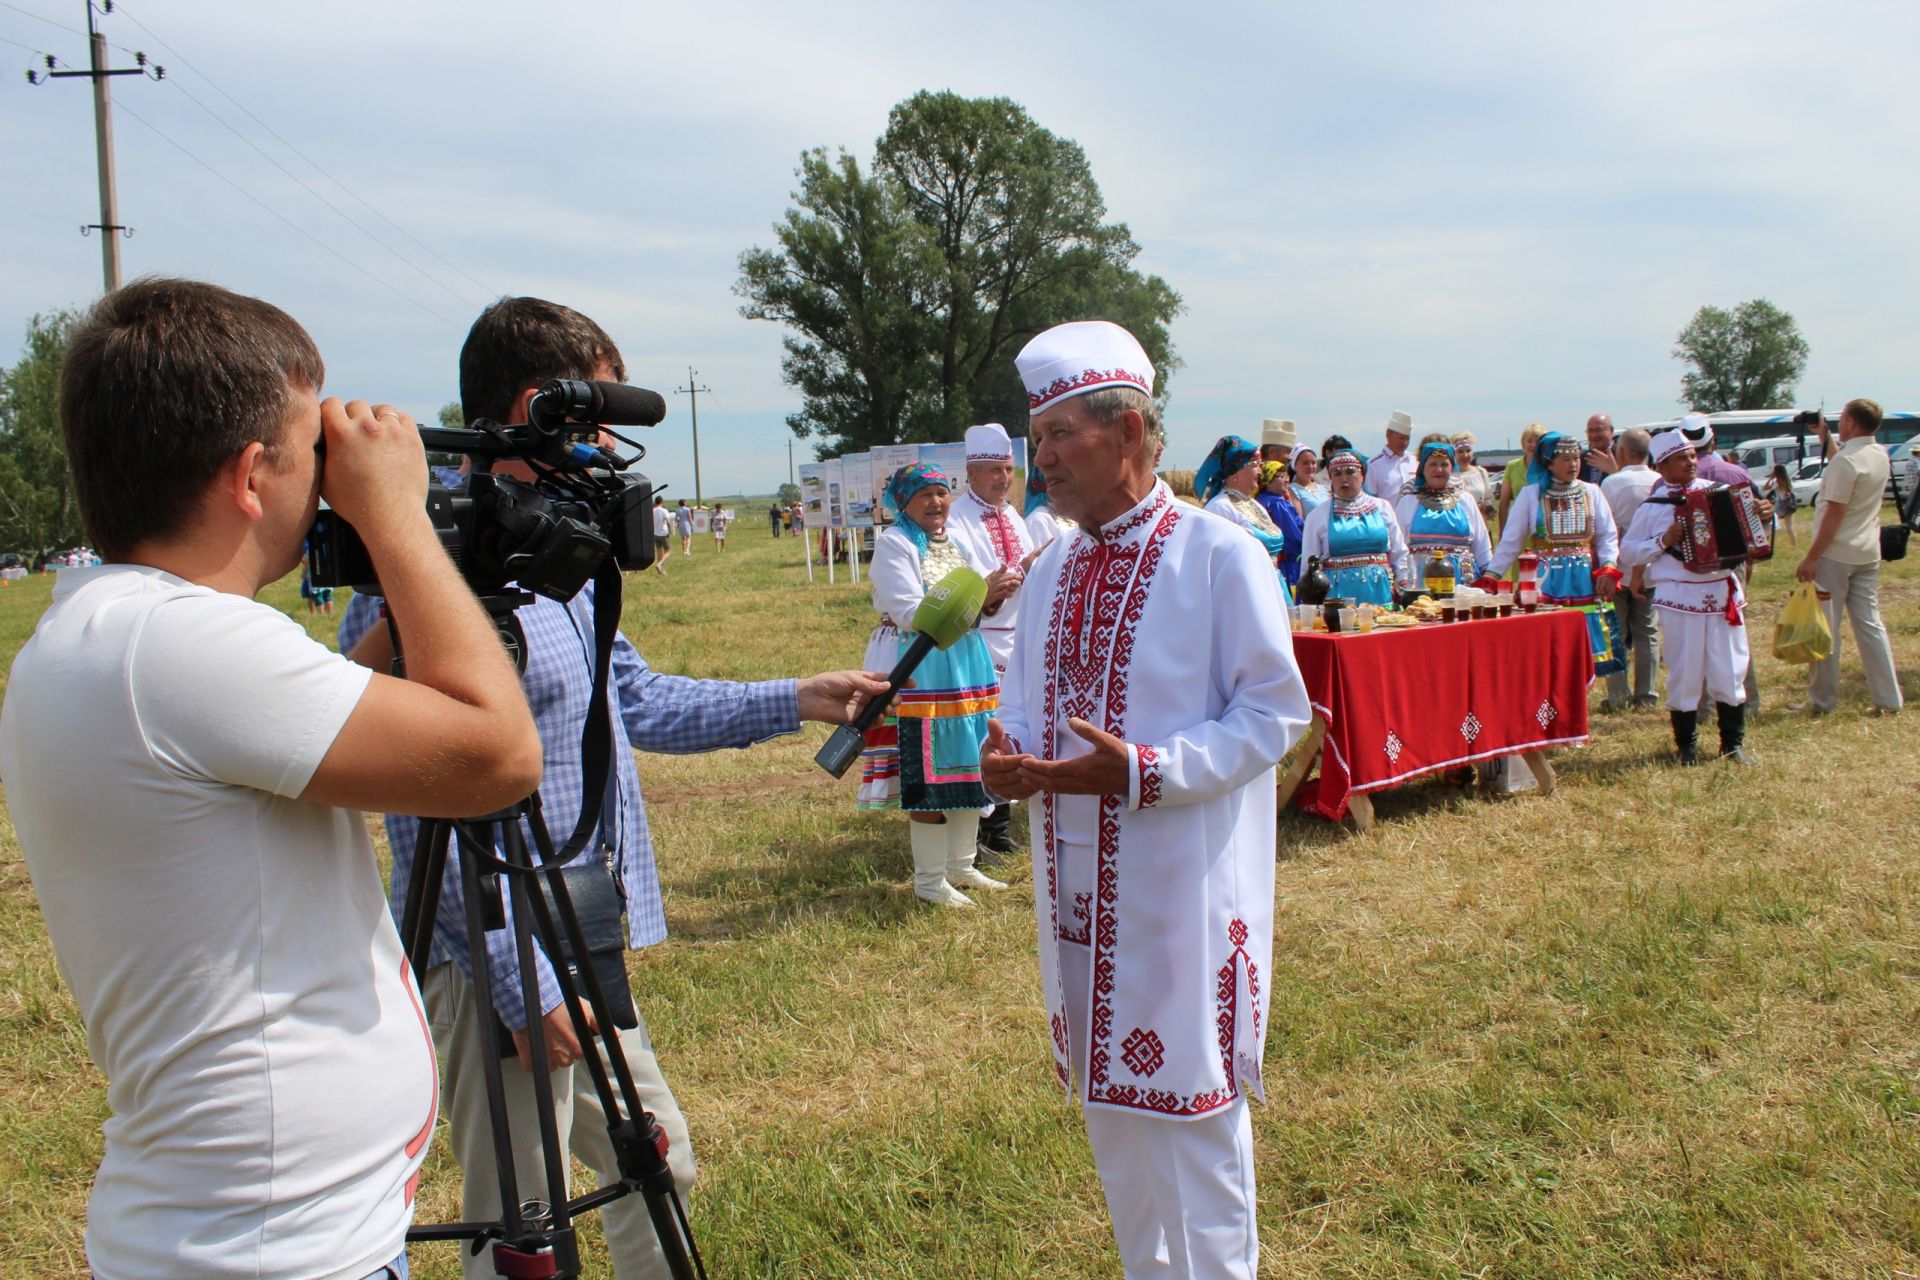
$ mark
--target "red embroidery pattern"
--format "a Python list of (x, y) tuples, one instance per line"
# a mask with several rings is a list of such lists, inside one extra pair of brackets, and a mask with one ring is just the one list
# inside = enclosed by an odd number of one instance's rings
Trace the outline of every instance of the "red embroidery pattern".
[(1003, 510), (990, 509), (984, 517), (984, 522), (988, 530), (996, 552), (1003, 566), (1020, 564), (1024, 556), (1010, 518)]
[(1151, 387), (1147, 379), (1125, 368), (1105, 371), (1089, 369), (1079, 374), (1058, 378), (1042, 391), (1029, 393), (1029, 410), (1035, 411), (1051, 401), (1076, 390), (1083, 391), (1114, 383), (1127, 383), (1151, 394)]
[(1237, 1072), (1233, 1054), (1236, 1025), (1237, 970), (1245, 968), (1249, 1004), (1254, 1020), (1252, 1040), (1258, 1044), (1260, 1036), (1259, 1011), (1259, 982), (1257, 966), (1243, 947), (1249, 933), (1242, 920), (1234, 919), (1229, 926), (1228, 937), (1235, 949), (1217, 975), (1216, 1000), (1216, 1024), (1219, 1048), (1229, 1096), (1237, 1093)]
[(1085, 946), (1091, 944), (1091, 907), (1092, 895), (1088, 893), (1074, 894), (1071, 910), (1075, 924), (1060, 929), (1058, 934), (1059, 940)]
[(1156, 1032), (1136, 1027), (1122, 1044), (1122, 1059), (1134, 1074), (1151, 1077), (1165, 1062), (1164, 1044)]
[(1152, 745), (1136, 744), (1139, 775), (1139, 808), (1144, 809), (1154, 807), (1160, 799), (1162, 786), (1162, 774), (1159, 753)]

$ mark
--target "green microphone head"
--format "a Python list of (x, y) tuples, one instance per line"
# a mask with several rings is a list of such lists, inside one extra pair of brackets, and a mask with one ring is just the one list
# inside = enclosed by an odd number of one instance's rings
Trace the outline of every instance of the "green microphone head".
[(912, 619), (912, 630), (928, 635), (942, 651), (954, 644), (974, 626), (984, 606), (987, 589), (986, 579), (970, 567), (962, 566), (951, 571), (929, 588)]

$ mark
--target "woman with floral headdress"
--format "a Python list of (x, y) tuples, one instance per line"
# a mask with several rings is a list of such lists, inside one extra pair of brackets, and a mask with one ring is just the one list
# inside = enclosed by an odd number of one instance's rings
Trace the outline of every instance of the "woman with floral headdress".
[(1393, 605), (1395, 586), (1411, 585), (1405, 536), (1391, 506), (1363, 490), (1366, 460), (1343, 437), (1330, 440), (1325, 459), (1331, 492), (1329, 502), (1312, 510), (1303, 523), (1301, 557), (1318, 558), (1330, 581), (1329, 596), (1386, 607)]
[(1454, 580), (1464, 584), (1480, 578), (1491, 559), (1489, 535), (1472, 493), (1454, 476), (1455, 447), (1444, 435), (1424, 438), (1417, 450), (1418, 469), (1394, 509), (1407, 538), (1412, 573), (1418, 578), (1431, 554), (1437, 550), (1452, 563)]
[(1301, 564), (1298, 555), (1306, 510), (1299, 496), (1293, 490), (1289, 462), (1273, 460), (1259, 463), (1256, 499), (1282, 533), (1284, 544), (1278, 558), (1278, 566), (1291, 594), (1296, 587)]
[[(1255, 496), (1259, 466), (1258, 451), (1250, 442), (1236, 435), (1227, 435), (1217, 442), (1194, 476), (1195, 489), (1206, 510), (1238, 524), (1259, 541), (1279, 571), (1279, 558), (1287, 546), (1284, 534)], [(1291, 595), (1282, 578), (1284, 595), (1291, 603)]]
[[(862, 810), (899, 806), (909, 813), (915, 896), (939, 905), (972, 906), (960, 886), (986, 890), (1006, 887), (975, 869), (980, 808), (990, 803), (981, 780), (980, 752), (989, 717), (999, 704), (997, 678), (987, 646), (976, 627), (947, 649), (930, 651), (896, 701), (897, 714), (868, 732), (858, 804)], [(882, 618), (870, 637), (866, 660), (877, 670), (890, 670), (912, 640), (911, 621), (928, 589), (954, 569), (969, 565), (961, 548), (946, 532), (952, 486), (945, 474), (917, 462), (901, 468), (890, 479), (882, 496), (895, 522), (877, 536), (870, 568), (874, 605)], [(986, 609), (996, 610), (1009, 591), (1000, 585), (989, 589)]]
[(1525, 485), (1515, 494), (1497, 549), (1480, 585), (1491, 590), (1526, 548), (1537, 549), (1541, 558), (1539, 588), (1542, 599), (1586, 611), (1598, 675), (1625, 669), (1620, 625), (1611, 603), (1622, 576), (1616, 565), (1620, 541), (1616, 522), (1598, 487), (1577, 478), (1585, 445), (1581, 440), (1554, 431), (1539, 436), (1529, 459)]
[(1074, 522), (1057, 515), (1048, 496), (1045, 476), (1030, 458), (1027, 471), (1024, 515), (1035, 549), (1043, 549), (1052, 541), (1075, 528)]

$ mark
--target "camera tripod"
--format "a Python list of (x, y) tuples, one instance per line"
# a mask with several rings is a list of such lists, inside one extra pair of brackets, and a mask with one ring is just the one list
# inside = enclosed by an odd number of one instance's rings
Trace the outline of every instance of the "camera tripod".
[[(598, 827), (604, 792), (589, 786), (574, 837), (557, 854), (543, 820), (538, 793), (480, 819), (421, 819), (403, 910), (400, 935), (414, 973), (426, 973), (450, 844), (455, 834), (474, 991), (486, 1010), (478, 1022), (502, 1218), (498, 1220), (413, 1226), (408, 1241), (466, 1240), (475, 1254), (491, 1240), (495, 1272), (512, 1280), (560, 1280), (580, 1274), (575, 1218), (631, 1194), (641, 1195), (668, 1266), (676, 1280), (704, 1280), (705, 1272), (666, 1160), (667, 1137), (643, 1106), (620, 1042), (609, 995), (590, 959), (588, 942), (562, 869)], [(607, 1124), (620, 1179), (578, 1197), (570, 1197), (557, 1126), (534, 952), (536, 938), (551, 963)], [(510, 897), (513, 944), (518, 966), (544, 1170), (544, 1198), (523, 1199), (514, 1166), (502, 1061), (516, 1056), (492, 1008), (491, 966), (483, 934), (508, 925), (503, 890)], [(582, 744), (586, 778), (610, 778), (612, 738), (606, 695), (619, 595), (616, 569), (597, 588), (595, 687)], [(506, 590), (481, 597), (517, 667), (525, 668), (525, 640), (512, 611), (532, 597)], [(528, 853), (528, 830), (540, 856), (537, 865)]]

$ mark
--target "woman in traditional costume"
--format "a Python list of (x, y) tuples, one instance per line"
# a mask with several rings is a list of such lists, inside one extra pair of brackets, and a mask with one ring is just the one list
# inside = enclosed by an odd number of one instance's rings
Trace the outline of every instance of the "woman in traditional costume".
[(1054, 509), (1047, 492), (1047, 483), (1042, 472), (1030, 459), (1026, 479), (1026, 497), (1023, 512), (1035, 550), (1042, 549), (1052, 541), (1075, 529), (1074, 522), (1060, 517)]
[(1292, 482), (1291, 487), (1301, 506), (1303, 523), (1306, 515), (1329, 500), (1330, 493), (1326, 485), (1319, 477), (1318, 465), (1319, 454), (1308, 446), (1296, 450), (1289, 462)]
[(1482, 576), (1491, 560), (1490, 540), (1484, 521), (1470, 490), (1454, 477), (1455, 446), (1443, 436), (1424, 439), (1418, 450), (1419, 467), (1412, 482), (1397, 502), (1394, 510), (1408, 541), (1412, 575), (1419, 578), (1433, 552), (1438, 551), (1452, 563), (1452, 577), (1459, 583), (1471, 583)]
[(1477, 441), (1471, 433), (1460, 432), (1450, 438), (1455, 450), (1455, 477), (1467, 490), (1482, 515), (1483, 523), (1494, 514), (1498, 483), (1487, 469), (1476, 462)]
[(1318, 557), (1330, 581), (1329, 596), (1386, 607), (1393, 605), (1395, 585), (1410, 585), (1407, 545), (1397, 518), (1389, 504), (1363, 491), (1365, 461), (1349, 443), (1335, 445), (1326, 457), (1331, 496), (1327, 503), (1309, 512), (1303, 525), (1301, 557)]
[(1611, 602), (1622, 576), (1616, 565), (1620, 541), (1616, 522), (1597, 485), (1576, 479), (1585, 446), (1580, 439), (1550, 431), (1537, 439), (1529, 463), (1526, 484), (1515, 494), (1499, 544), (1480, 586), (1492, 590), (1525, 548), (1538, 551), (1541, 558), (1539, 590), (1544, 601), (1581, 609), (1586, 615), (1598, 676), (1626, 669), (1620, 624)]
[[(1250, 442), (1236, 435), (1227, 435), (1218, 441), (1194, 475), (1196, 491), (1206, 509), (1239, 525), (1259, 541), (1279, 573), (1279, 558), (1287, 546), (1287, 540), (1264, 506), (1254, 496), (1258, 483), (1258, 451)], [(1282, 577), (1283, 595), (1291, 604), (1291, 593)]]
[(1296, 589), (1301, 564), (1298, 555), (1306, 510), (1292, 488), (1289, 464), (1278, 461), (1264, 461), (1259, 464), (1257, 500), (1280, 530), (1284, 540), (1284, 546), (1278, 557), (1278, 565), (1291, 593)]
[[(984, 639), (976, 627), (947, 649), (931, 650), (914, 672), (914, 685), (897, 695), (897, 714), (868, 732), (858, 804), (862, 810), (899, 806), (909, 813), (915, 896), (942, 906), (972, 906), (960, 887), (995, 890), (1006, 886), (980, 873), (974, 865), (981, 807), (990, 804), (981, 781), (980, 752), (990, 715), (998, 706), (998, 680)], [(918, 462), (900, 469), (889, 481), (883, 499), (896, 522), (878, 535), (870, 568), (874, 606), (882, 617), (871, 636), (866, 656), (870, 669), (890, 670), (911, 642), (911, 621), (927, 590), (952, 570), (968, 565), (962, 548), (945, 533), (953, 486), (942, 472)], [(989, 610), (1000, 602), (989, 595)]]

